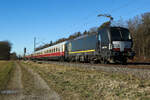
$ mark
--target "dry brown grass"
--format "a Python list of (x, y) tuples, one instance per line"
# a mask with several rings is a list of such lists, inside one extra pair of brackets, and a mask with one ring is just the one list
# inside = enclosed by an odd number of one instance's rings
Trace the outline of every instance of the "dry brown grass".
[(108, 73), (100, 71), (87, 69), (82, 68), (72, 67), (63, 66), (52, 64), (40, 64), (28, 62), (24, 63), (27, 64), (44, 78), (51, 88), (53, 89), (57, 92), (62, 96), (64, 100), (144, 100), (149, 100), (150, 98), (150, 80), (141, 80), (129, 74), (128, 75), (113, 73)]

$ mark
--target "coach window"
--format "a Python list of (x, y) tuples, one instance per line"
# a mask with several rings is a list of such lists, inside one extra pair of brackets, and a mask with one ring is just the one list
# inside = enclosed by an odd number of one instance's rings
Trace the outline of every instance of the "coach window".
[(64, 50), (64, 46), (62, 44), (62, 53)]

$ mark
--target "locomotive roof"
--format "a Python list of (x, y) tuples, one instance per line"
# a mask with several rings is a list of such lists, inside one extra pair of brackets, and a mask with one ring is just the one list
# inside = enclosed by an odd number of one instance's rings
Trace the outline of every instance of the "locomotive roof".
[(87, 35), (82, 35), (74, 39), (68, 41), (78, 40), (92, 35), (96, 35), (94, 34), (85, 34)]
[(110, 28), (119, 29), (124, 29), (128, 30), (128, 28), (122, 27), (112, 27)]

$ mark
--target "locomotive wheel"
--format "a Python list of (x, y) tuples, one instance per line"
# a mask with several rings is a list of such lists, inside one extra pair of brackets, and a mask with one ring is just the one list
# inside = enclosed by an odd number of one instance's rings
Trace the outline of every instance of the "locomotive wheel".
[(94, 59), (96, 58), (91, 58), (90, 61), (91, 64), (96, 64), (98, 62)]
[(97, 63), (93, 60), (90, 60), (91, 65), (92, 64), (93, 64)]
[(127, 65), (127, 58), (122, 58), (121, 64), (123, 65)]
[(101, 64), (108, 64), (109, 62), (105, 59), (104, 58), (101, 60)]

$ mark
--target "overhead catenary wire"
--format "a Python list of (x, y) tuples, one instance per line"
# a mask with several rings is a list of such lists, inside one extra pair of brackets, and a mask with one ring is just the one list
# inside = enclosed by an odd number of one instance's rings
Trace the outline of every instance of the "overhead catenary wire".
[[(135, 2), (135, 0), (131, 0), (131, 1), (126, 3), (126, 4), (120, 6), (107, 12), (104, 12), (112, 15), (112, 13), (116, 12), (122, 9), (122, 8), (126, 8), (126, 7), (130, 6), (133, 1)], [(92, 16), (86, 16), (88, 17), (84, 17), (84, 19), (87, 19), (91, 17)], [(97, 9), (96, 13), (97, 12), (101, 12), (102, 11), (98, 11), (102, 9)], [(87, 25), (86, 26), (90, 23), (86, 22), (86, 24), (84, 23), (83, 25)], [(93, 15), (91, 14), (93, 13), (89, 14), (89, 15)], [(100, 21), (95, 21), (98, 22)], [(113, 20), (112, 18), (111, 20)]]

